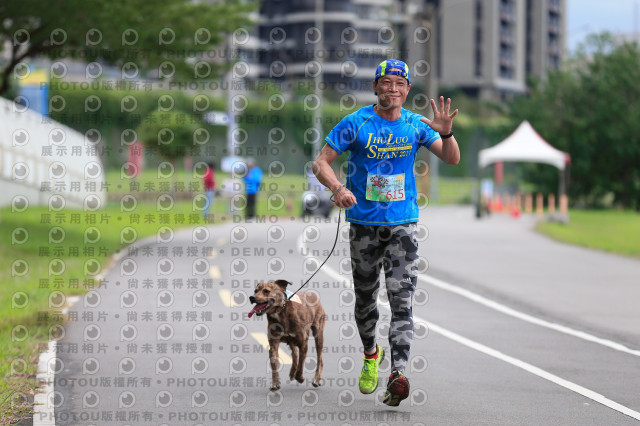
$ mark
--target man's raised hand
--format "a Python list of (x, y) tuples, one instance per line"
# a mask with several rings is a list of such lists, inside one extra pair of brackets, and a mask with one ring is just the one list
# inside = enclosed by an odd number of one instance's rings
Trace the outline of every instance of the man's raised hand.
[(445, 108), (444, 98), (442, 95), (439, 100), (440, 108), (437, 107), (434, 99), (430, 100), (434, 115), (433, 121), (428, 119), (429, 118), (424, 117), (419, 120), (427, 124), (435, 131), (441, 134), (450, 134), (452, 127), (452, 119), (459, 113), (457, 108), (453, 113), (449, 114), (451, 102), (451, 98), (447, 98), (446, 106)]

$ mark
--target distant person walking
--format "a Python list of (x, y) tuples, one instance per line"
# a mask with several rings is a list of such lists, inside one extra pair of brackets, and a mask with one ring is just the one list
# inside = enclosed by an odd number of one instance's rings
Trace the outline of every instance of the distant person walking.
[(245, 218), (248, 219), (255, 217), (256, 211), (255, 207), (257, 195), (258, 194), (263, 177), (263, 172), (256, 164), (254, 158), (247, 158), (246, 164), (248, 169), (247, 173), (243, 178), (246, 188), (247, 204)]
[(209, 218), (209, 213), (213, 205), (215, 192), (217, 187), (215, 179), (215, 173), (214, 166), (213, 162), (207, 162), (207, 168), (203, 177), (204, 190), (205, 192), (207, 202), (203, 211), (203, 217), (206, 222)]

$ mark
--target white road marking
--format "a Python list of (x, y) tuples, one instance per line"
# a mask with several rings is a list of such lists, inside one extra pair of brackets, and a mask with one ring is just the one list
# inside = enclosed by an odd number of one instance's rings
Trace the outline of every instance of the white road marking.
[(216, 279), (220, 279), (222, 275), (220, 270), (218, 266), (214, 265), (212, 265), (209, 270), (209, 274), (211, 278)]
[(429, 327), (429, 329), (449, 339), (475, 350), (505, 362), (558, 385), (610, 408), (640, 421), (640, 412), (635, 411), (608, 398), (596, 392), (557, 376), (531, 364), (525, 362), (469, 339), (421, 318), (414, 316), (415, 320), (425, 322)]
[[(268, 351), (269, 349), (269, 345), (268, 338), (266, 334), (261, 332), (251, 332), (250, 335), (261, 345)], [(278, 353), (280, 360), (281, 364), (292, 364), (292, 358), (288, 354), (284, 352), (280, 346)]]
[(238, 306), (233, 300), (231, 291), (225, 289), (221, 289), (217, 291), (222, 302), (227, 308), (231, 308), (238, 307)]
[[(474, 341), (414, 315), (415, 321), (423, 322), (428, 325), (430, 330), (458, 343), (512, 365), (590, 399), (614, 410), (638, 420), (640, 420), (640, 412), (635, 411), (604, 396), (596, 392), (557, 376), (531, 364), (505, 354), (499, 351)], [(334, 279), (344, 281), (352, 288), (351, 280), (340, 274), (329, 266), (325, 265), (323, 271)], [(298, 239), (298, 248), (302, 246), (301, 239)]]
[(585, 332), (544, 320), (516, 310), (486, 298), (470, 291), (426, 275), (419, 275), (418, 278), (424, 282), (439, 288), (456, 294), (482, 305), (502, 313), (524, 321), (560, 332), (566, 334), (619, 351), (636, 356), (640, 356), (640, 351), (629, 348), (619, 343), (609, 340), (600, 338)]

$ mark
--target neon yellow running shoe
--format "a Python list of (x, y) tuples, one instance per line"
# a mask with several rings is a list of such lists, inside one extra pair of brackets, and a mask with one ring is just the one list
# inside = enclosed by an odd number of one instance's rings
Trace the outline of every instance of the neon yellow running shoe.
[(366, 394), (371, 394), (377, 389), (378, 383), (378, 377), (379, 365), (384, 359), (384, 351), (380, 345), (377, 345), (378, 355), (377, 359), (370, 359), (364, 358), (364, 365), (361, 371), (359, 382), (359, 388), (361, 393)]

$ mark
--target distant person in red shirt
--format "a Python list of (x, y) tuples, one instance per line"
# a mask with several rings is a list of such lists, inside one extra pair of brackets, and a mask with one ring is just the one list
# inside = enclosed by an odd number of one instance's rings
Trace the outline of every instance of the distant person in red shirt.
[(215, 174), (213, 162), (208, 162), (206, 171), (203, 178), (204, 188), (207, 202), (203, 210), (203, 216), (206, 221), (208, 218), (209, 212), (213, 204), (214, 195), (216, 190)]

